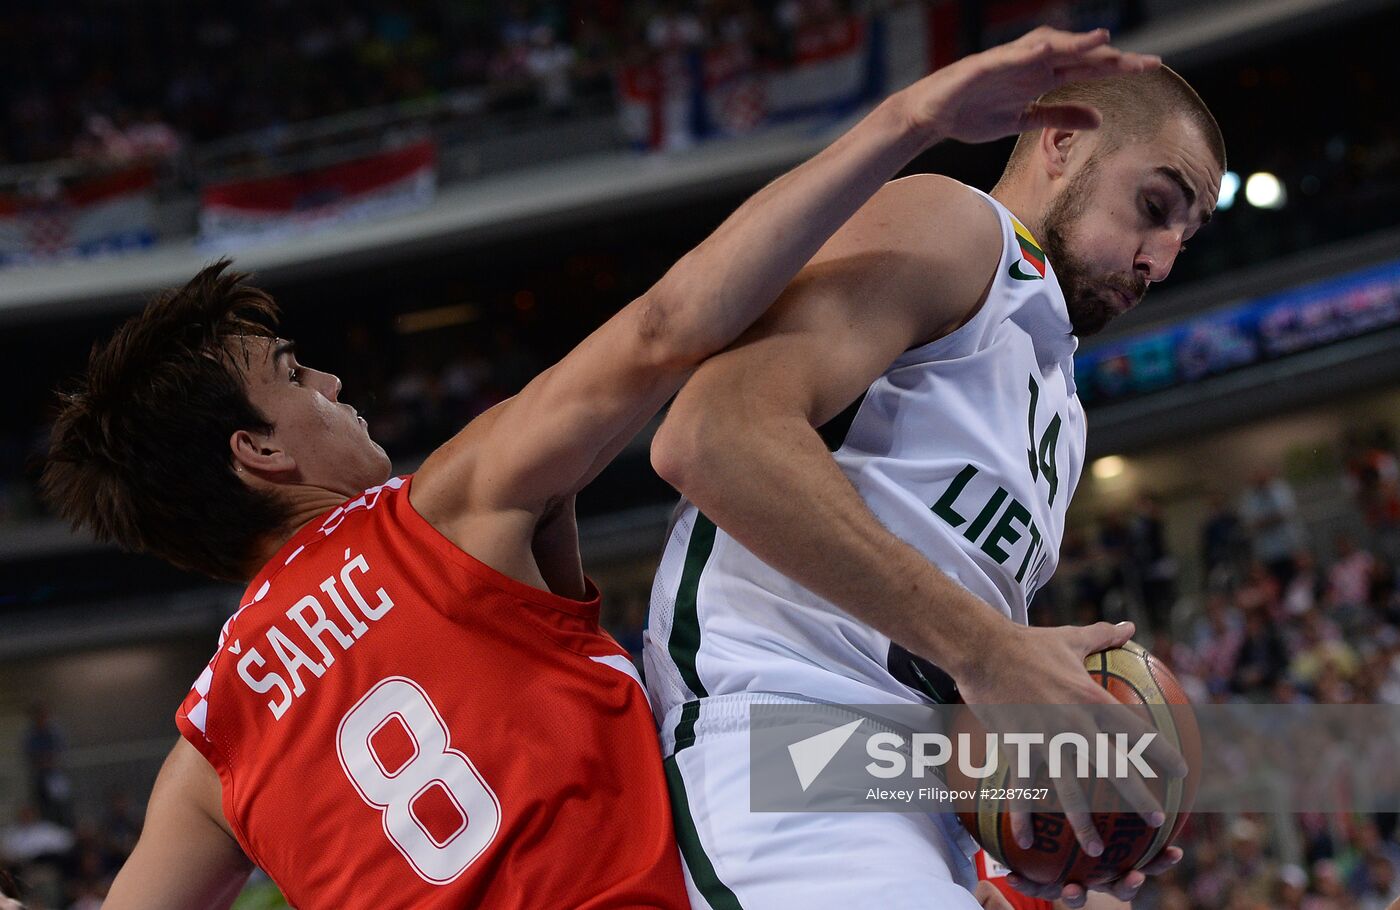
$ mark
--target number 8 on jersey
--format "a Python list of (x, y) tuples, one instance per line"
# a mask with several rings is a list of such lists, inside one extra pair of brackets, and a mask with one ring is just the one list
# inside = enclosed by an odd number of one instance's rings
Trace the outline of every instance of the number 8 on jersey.
[(415, 681), (394, 675), (377, 682), (341, 720), (337, 737), (337, 752), (343, 769), (365, 802), (381, 812), (385, 834), (420, 877), (433, 884), (447, 884), (460, 876), (493, 840), (500, 826), (501, 811), (498, 799), (465, 754), (450, 747), (448, 729), (426, 692)]

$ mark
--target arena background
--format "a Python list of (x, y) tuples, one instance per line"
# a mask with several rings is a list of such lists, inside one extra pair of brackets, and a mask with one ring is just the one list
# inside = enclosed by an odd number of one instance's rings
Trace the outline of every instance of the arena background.
[[(1057, 578), (1032, 607), (1039, 623), (1128, 617), (1200, 700), (1400, 702), (1400, 470), (1395, 449), (1400, 397), (1400, 78), (1400, 7), (1366, 0), (1123, 0), (892, 3), (833, 0), (520, 0), (510, 3), (403, 0), (390, 4), (78, 0), (8, 12), (0, 49), (11, 64), (0, 95), (0, 541), (0, 862), (21, 880), (31, 907), (94, 907), (134, 839), (156, 769), (177, 736), (171, 714), (206, 661), (239, 592), (96, 544), (53, 520), (34, 494), (55, 387), (80, 369), (89, 347), (152, 294), (226, 251), (277, 295), (304, 361), (334, 371), (403, 472), (473, 415), (516, 389), (649, 284), (763, 182), (817, 149), (876, 98), (959, 55), (1014, 37), (1037, 24), (1113, 28), (1122, 47), (1163, 54), (1211, 104), (1226, 134), (1232, 168), (1215, 218), (1143, 307), (1082, 347), (1076, 371), (1090, 417), (1090, 456)], [(1195, 817), (1183, 866), (1147, 887), (1135, 905), (1150, 908), (1382, 908), (1400, 893), (1400, 846), (1395, 815)], [(603, 589), (606, 622), (628, 649), (639, 650), (649, 583), (674, 495), (649, 469), (646, 432), (580, 499), (585, 562)], [(1010, 144), (937, 147), (911, 166), (991, 188)], [(255, 878), (239, 906), (279, 906), (274, 888)]]

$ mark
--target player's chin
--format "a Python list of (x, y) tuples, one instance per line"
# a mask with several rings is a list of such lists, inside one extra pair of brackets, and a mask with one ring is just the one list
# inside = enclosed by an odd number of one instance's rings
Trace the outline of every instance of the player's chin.
[(376, 483), (381, 483), (385, 482), (392, 476), (393, 470), (392, 462), (390, 458), (383, 448), (377, 443), (371, 441), (377, 457), (375, 457), (377, 472), (380, 476)]
[(1093, 336), (1102, 331), (1115, 316), (1114, 306), (1109, 302), (1095, 297), (1084, 301), (1070, 311), (1072, 334), (1081, 339)]

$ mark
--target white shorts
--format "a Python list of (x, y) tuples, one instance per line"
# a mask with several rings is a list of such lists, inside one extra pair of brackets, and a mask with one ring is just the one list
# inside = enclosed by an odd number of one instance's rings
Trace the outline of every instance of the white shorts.
[(971, 892), (978, 878), (973, 860), (978, 848), (952, 814), (877, 812), (750, 812), (749, 705), (756, 703), (804, 703), (802, 699), (762, 692), (707, 697), (675, 707), (663, 720), (661, 736), (673, 813), (692, 905), (699, 910), (853, 910), (874, 905), (892, 910), (978, 910)]

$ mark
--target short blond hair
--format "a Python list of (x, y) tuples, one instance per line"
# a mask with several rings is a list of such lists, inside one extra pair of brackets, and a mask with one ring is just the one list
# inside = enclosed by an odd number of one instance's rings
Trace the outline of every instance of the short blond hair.
[[(1105, 79), (1070, 83), (1050, 91), (1039, 99), (1040, 104), (1075, 103), (1091, 105), (1099, 110), (1103, 118), (1101, 129), (1105, 144), (1102, 151), (1110, 151), (1132, 141), (1148, 140), (1157, 135), (1166, 119), (1173, 115), (1181, 115), (1197, 127), (1223, 172), (1227, 165), (1225, 142), (1217, 122), (1205, 103), (1185, 79), (1165, 65), (1155, 70)], [(1028, 158), (1041, 133), (1039, 129), (1020, 134), (1007, 164), (1007, 173), (1013, 172)]]

